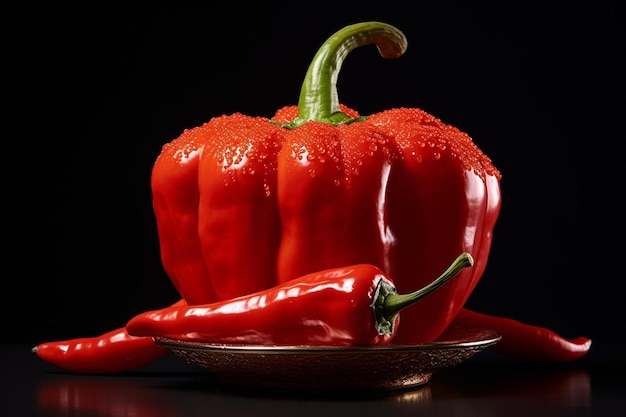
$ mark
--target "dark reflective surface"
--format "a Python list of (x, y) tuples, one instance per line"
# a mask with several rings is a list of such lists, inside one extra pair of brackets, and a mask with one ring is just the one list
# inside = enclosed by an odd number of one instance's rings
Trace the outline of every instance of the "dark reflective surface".
[(590, 415), (617, 416), (626, 415), (624, 344), (596, 345), (588, 357), (576, 363), (538, 366), (512, 362), (486, 351), (459, 365), (436, 372), (428, 384), (413, 390), (362, 394), (358, 392), (349, 393), (250, 390), (221, 384), (212, 375), (186, 364), (174, 356), (169, 356), (137, 371), (115, 375), (78, 375), (66, 373), (36, 358), (25, 345), (0, 346), (2, 362), (2, 417), (53, 416), (161, 417), (168, 416), (275, 416), (279, 415), (318, 416), (338, 415), (379, 416), (439, 415), (444, 416), (487, 416)]

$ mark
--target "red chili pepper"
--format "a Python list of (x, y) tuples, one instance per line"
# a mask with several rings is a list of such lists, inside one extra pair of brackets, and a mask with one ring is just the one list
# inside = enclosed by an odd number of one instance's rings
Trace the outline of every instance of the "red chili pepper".
[[(469, 254), (465, 253), (458, 257), (443, 274), (423, 288), (410, 294), (399, 295), (392, 281), (378, 268), (369, 264), (363, 264), (330, 269), (303, 276), (262, 291), (228, 300), (208, 304), (167, 308), (143, 313), (130, 320), (126, 325), (130, 334), (138, 336), (166, 337), (180, 340), (235, 344), (273, 345), (342, 346), (387, 344), (393, 337), (399, 324), (399, 312), (409, 306), (414, 304), (441, 287), (462, 269), (472, 265), (473, 260)], [(423, 317), (422, 322), (426, 323), (431, 317)]]
[[(77, 373), (117, 373), (138, 368), (154, 361), (166, 353), (165, 349), (155, 344), (152, 338), (146, 337), (140, 337), (129, 335), (128, 330), (124, 327), (104, 333), (96, 337), (78, 338), (69, 340), (48, 342), (40, 344), (31, 350), (40, 358), (66, 370)], [(185, 305), (184, 299), (174, 303), (172, 307)]]
[(155, 344), (151, 338), (130, 336), (125, 328), (120, 328), (96, 337), (74, 339), (63, 341), (58, 341), (43, 343), (33, 348), (33, 352), (41, 359), (69, 371), (79, 373), (116, 373), (131, 370), (150, 363), (166, 353), (166, 350)]
[(499, 333), (502, 337), (499, 343), (493, 349), (511, 358), (531, 362), (568, 362), (585, 356), (590, 349), (592, 341), (584, 336), (569, 340), (546, 328), (527, 324), (508, 318), (498, 317), (463, 309), (455, 318), (453, 323), (469, 327), (475, 327), (491, 329)]
[(345, 56), (356, 47), (375, 43), (384, 58), (395, 58), (405, 53), (406, 39), (397, 28), (377, 21), (346, 26), (326, 41), (315, 56), (303, 83), (298, 106), (288, 106), (278, 111), (272, 120), (238, 114), (213, 118), (202, 126), (187, 130), (165, 147), (153, 166), (152, 190), (164, 268), (185, 300), (192, 306), (249, 294), (315, 271), (363, 263), (373, 264), (392, 277), (400, 289), (423, 288), (428, 277), (437, 275), (457, 253), (469, 252), (475, 260), (475, 267), (461, 272), (455, 281), (403, 314), (405, 323), (395, 338), (404, 343), (426, 343), (437, 339), (462, 307), (484, 271), (492, 239), (492, 232), (500, 207), (499, 172), (466, 134), (419, 109), (392, 109), (366, 117), (339, 103), (335, 84)]

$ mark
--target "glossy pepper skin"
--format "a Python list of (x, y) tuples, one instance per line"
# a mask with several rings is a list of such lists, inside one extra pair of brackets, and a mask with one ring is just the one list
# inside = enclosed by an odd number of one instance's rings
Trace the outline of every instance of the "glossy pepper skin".
[(384, 58), (396, 58), (406, 50), (406, 37), (394, 27), (377, 21), (347, 26), (328, 39), (315, 56), (304, 81), (298, 106), (288, 106), (278, 111), (272, 120), (236, 114), (217, 117), (201, 126), (184, 131), (179, 138), (165, 145), (153, 168), (152, 189), (164, 268), (185, 300), (191, 305), (228, 299), (264, 289), (319, 270), (363, 263), (373, 264), (389, 275), (403, 292), (425, 286), (424, 280), (440, 272), (457, 253), (469, 252), (475, 260), (475, 267), (461, 272), (457, 280), (404, 313), (404, 325), (395, 337), (406, 343), (431, 342), (439, 336), (462, 307), (484, 271), (492, 239), (492, 232), (500, 207), (499, 172), (467, 135), (419, 109), (392, 109), (365, 118), (338, 102), (336, 79), (345, 55), (358, 46), (375, 44)]
[(191, 305), (227, 299), (268, 288), (276, 284), (275, 262), (280, 225), (276, 198), (267, 196), (267, 191), (275, 189), (275, 151), (279, 149), (278, 134), (279, 128), (263, 118), (255, 118), (236, 114), (213, 119), (199, 128), (187, 130), (176, 140), (164, 146), (153, 167), (151, 185), (163, 266), (182, 297)]
[(513, 359), (529, 362), (548, 363), (569, 362), (581, 358), (589, 352), (592, 342), (588, 337), (578, 337), (572, 340), (565, 338), (549, 329), (539, 326), (523, 323), (513, 319), (495, 316), (464, 309), (456, 317), (452, 323), (467, 327), (489, 328), (497, 332), (502, 336), (500, 342), (493, 347), (494, 350)]
[[(254, 345), (363, 346), (388, 344), (395, 335), (400, 321), (400, 311), (425, 299), (436, 290), (441, 288), (462, 269), (472, 265), (474, 261), (469, 254), (463, 253), (439, 277), (424, 287), (410, 294), (400, 295), (389, 277), (380, 269), (368, 263), (329, 269), (305, 275), (265, 290), (231, 299), (208, 304), (167, 308), (140, 314), (126, 324), (129, 334), (137, 336), (165, 337), (180, 340), (216, 343)], [(431, 319), (425, 316), (424, 321)]]
[(76, 373), (115, 373), (127, 371), (138, 368), (152, 362), (166, 353), (165, 349), (155, 344), (151, 338), (130, 336), (125, 328), (119, 328), (95, 337), (79, 338), (62, 341), (56, 341), (43, 343), (33, 348), (33, 352), (41, 359), (69, 371)]
[[(154, 343), (153, 339), (148, 337), (139, 337), (130, 335), (124, 326), (107, 332), (98, 336), (46, 342), (35, 346), (32, 350), (40, 359), (53, 364), (63, 369), (76, 373), (116, 373), (134, 370), (150, 363), (164, 355), (168, 351)], [(183, 299), (175, 303), (171, 307), (183, 306), (187, 303)]]

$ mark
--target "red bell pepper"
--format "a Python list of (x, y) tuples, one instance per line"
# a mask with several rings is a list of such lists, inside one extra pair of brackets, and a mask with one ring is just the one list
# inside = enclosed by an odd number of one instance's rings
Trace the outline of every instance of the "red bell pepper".
[(409, 294), (398, 294), (392, 280), (378, 268), (369, 264), (362, 264), (330, 269), (305, 275), (264, 290), (232, 299), (201, 305), (173, 307), (143, 313), (136, 316), (127, 323), (126, 327), (131, 335), (140, 336), (165, 337), (180, 340), (226, 344), (265, 345), (346, 346), (363, 346), (388, 344), (396, 334), (400, 321), (399, 313), (441, 288), (462, 269), (472, 265), (474, 261), (468, 253), (459, 255), (444, 273), (421, 289)]
[(206, 303), (250, 293), (275, 285), (275, 254), (278, 243), (278, 212), (275, 198), (268, 198), (266, 189), (275, 188), (275, 181), (271, 177), (273, 152), (278, 145), (276, 134), (279, 128), (267, 120), (236, 114), (212, 120), (199, 128), (187, 130), (178, 138), (164, 146), (153, 167), (151, 184), (163, 266), (174, 285), (188, 304)]
[(164, 147), (153, 168), (152, 187), (163, 265), (184, 299), (191, 305), (227, 299), (258, 291), (315, 271), (362, 263), (374, 264), (390, 275), (403, 292), (422, 287), (458, 253), (469, 252), (476, 261), (474, 269), (462, 271), (454, 282), (405, 313), (405, 322), (396, 337), (402, 343), (421, 343), (435, 340), (460, 310), (482, 274), (487, 261), (494, 226), (500, 207), (499, 172), (468, 135), (418, 109), (394, 109), (366, 117), (338, 103), (336, 80), (345, 56), (356, 47), (375, 43), (384, 58), (400, 57), (407, 47), (404, 35), (392, 26), (375, 21), (348, 26), (333, 35), (317, 52), (304, 81), (298, 105), (280, 109), (272, 120), (238, 114), (213, 118), (202, 126), (188, 130)]

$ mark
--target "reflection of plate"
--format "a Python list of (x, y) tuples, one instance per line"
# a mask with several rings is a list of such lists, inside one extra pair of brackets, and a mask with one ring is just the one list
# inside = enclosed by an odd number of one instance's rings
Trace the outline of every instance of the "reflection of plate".
[(231, 345), (191, 342), (162, 338), (155, 338), (156, 343), (166, 348), (190, 364), (204, 368), (214, 373), (223, 383), (264, 388), (295, 389), (311, 389), (388, 390), (415, 387), (427, 383), (436, 369), (455, 365), (499, 341), (501, 335), (491, 330), (463, 328), (449, 328), (437, 341), (428, 344), (355, 347), (279, 346)]

